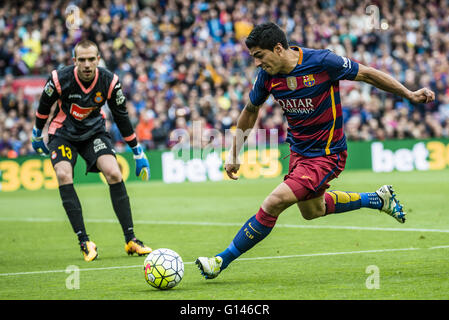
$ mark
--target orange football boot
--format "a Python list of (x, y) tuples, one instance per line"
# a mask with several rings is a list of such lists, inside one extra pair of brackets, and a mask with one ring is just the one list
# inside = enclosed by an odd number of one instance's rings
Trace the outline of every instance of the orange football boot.
[(125, 251), (130, 255), (137, 253), (139, 256), (148, 254), (152, 252), (151, 248), (144, 245), (143, 242), (135, 238), (134, 238), (128, 242), (125, 246)]
[(95, 243), (91, 241), (85, 241), (80, 243), (81, 250), (83, 254), (84, 258), (85, 261), (89, 262), (94, 260), (98, 257), (98, 253), (96, 249), (97, 249)]

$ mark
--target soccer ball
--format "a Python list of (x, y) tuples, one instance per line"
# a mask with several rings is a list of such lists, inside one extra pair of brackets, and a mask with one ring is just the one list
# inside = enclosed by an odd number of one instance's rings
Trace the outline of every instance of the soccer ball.
[(173, 288), (182, 280), (184, 273), (184, 265), (181, 257), (171, 249), (162, 248), (153, 251), (147, 256), (144, 262), (144, 268), (145, 278), (148, 284), (158, 289), (163, 290)]

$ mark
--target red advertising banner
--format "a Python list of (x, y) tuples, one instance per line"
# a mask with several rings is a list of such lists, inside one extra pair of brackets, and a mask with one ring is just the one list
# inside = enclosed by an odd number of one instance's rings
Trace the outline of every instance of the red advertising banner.
[(46, 77), (26, 77), (22, 78), (18, 78), (14, 79), (12, 83), (12, 87), (15, 93), (22, 87), (24, 94), (24, 98), (30, 101), (34, 100), (37, 94), (38, 98), (42, 92), (46, 82)]

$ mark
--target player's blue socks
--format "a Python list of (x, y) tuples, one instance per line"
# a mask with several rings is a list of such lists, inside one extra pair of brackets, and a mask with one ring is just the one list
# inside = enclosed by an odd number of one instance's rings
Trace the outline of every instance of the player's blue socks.
[(333, 213), (340, 213), (359, 209), (363, 208), (382, 209), (382, 201), (380, 197), (375, 192), (367, 193), (341, 192), (343, 191), (330, 191), (325, 193), (326, 214)]
[(379, 209), (380, 210), (382, 208), (383, 204), (382, 200), (376, 192), (371, 192), (367, 193), (360, 193), (361, 199), (361, 206), (364, 207), (375, 209)]
[(225, 269), (231, 262), (250, 249), (267, 236), (271, 231), (276, 223), (277, 217), (271, 216), (264, 212), (262, 208), (261, 208), (258, 213), (250, 218), (240, 229), (227, 249), (217, 255), (223, 259), (221, 270)]

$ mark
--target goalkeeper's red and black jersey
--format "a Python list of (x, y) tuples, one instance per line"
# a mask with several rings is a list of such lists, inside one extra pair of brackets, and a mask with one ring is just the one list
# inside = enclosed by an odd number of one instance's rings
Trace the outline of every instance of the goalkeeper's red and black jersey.
[(56, 110), (50, 122), (48, 130), (49, 134), (63, 137), (71, 141), (84, 141), (98, 133), (106, 131), (105, 122), (106, 115), (101, 108), (107, 102), (113, 117), (125, 141), (133, 148), (137, 143), (136, 136), (128, 116), (126, 105), (126, 99), (122, 91), (118, 76), (106, 69), (101, 67), (96, 68), (94, 79), (87, 85), (80, 80), (77, 73), (77, 66), (67, 66), (52, 72), (44, 88), (36, 115), (36, 127), (42, 129), (47, 121), (53, 104), (57, 103)]

